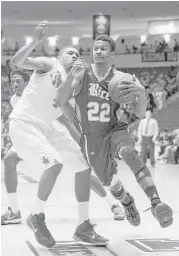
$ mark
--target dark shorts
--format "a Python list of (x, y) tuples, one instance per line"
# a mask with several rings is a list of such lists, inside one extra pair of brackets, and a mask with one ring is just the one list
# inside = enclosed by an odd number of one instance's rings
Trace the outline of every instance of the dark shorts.
[(92, 167), (98, 177), (103, 184), (107, 186), (110, 186), (113, 176), (113, 175), (117, 173), (117, 164), (115, 160), (115, 158), (116, 152), (120, 152), (120, 149), (125, 146), (134, 147), (134, 141), (127, 129), (123, 129), (125, 130), (122, 130), (111, 132), (105, 135), (105, 136), (93, 134), (91, 135), (82, 135), (80, 144), (82, 152), (84, 156), (87, 161)]

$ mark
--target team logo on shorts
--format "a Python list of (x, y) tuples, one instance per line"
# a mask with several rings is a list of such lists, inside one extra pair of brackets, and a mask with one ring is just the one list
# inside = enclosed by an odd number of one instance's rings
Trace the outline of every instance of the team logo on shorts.
[(42, 157), (42, 162), (44, 165), (48, 165), (50, 162), (48, 158), (46, 157)]

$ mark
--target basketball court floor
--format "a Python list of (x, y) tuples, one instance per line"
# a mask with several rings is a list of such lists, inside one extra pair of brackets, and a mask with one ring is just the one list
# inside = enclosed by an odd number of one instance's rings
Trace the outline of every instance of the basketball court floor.
[[(23, 163), (20, 163), (18, 168), (19, 184), (18, 193), (19, 191), (19, 202), (21, 206), (21, 213), (23, 217), (23, 224), (3, 226), (1, 228), (1, 248), (2, 256), (68, 256), (80, 256), (84, 255), (89, 256), (167, 256), (174, 256), (179, 255), (179, 165), (157, 164), (155, 170), (151, 170), (152, 174), (159, 189), (162, 200), (168, 203), (174, 209), (174, 222), (172, 226), (162, 229), (152, 215), (150, 211), (144, 212), (150, 205), (148, 199), (137, 184), (131, 172), (122, 161), (119, 161), (119, 173), (124, 185), (132, 194), (136, 200), (137, 206), (141, 214), (142, 221), (140, 227), (132, 227), (126, 220), (122, 221), (114, 221), (111, 212), (107, 203), (93, 192), (91, 193), (90, 204), (90, 217), (92, 222), (97, 224), (96, 231), (110, 240), (109, 247), (87, 247), (73, 241), (72, 236), (78, 222), (75, 195), (73, 189), (74, 185), (74, 176), (72, 171), (68, 165), (59, 176), (58, 180), (46, 206), (45, 212), (47, 225), (56, 239), (57, 243), (53, 248), (47, 249), (39, 245), (35, 240), (32, 233), (27, 227), (25, 223), (26, 218), (33, 208), (36, 200), (37, 183), (41, 174), (38, 170), (36, 166), (32, 167), (27, 166)], [(2, 195), (2, 212), (7, 209), (7, 200), (3, 178), (3, 165), (2, 168), (2, 189), (1, 187)]]

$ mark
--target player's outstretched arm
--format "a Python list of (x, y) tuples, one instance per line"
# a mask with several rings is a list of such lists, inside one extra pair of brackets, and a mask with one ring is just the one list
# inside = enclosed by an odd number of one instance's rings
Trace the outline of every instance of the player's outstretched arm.
[(52, 64), (49, 60), (49, 59), (45, 57), (33, 58), (29, 57), (29, 56), (36, 47), (42, 42), (45, 37), (47, 28), (47, 21), (44, 21), (40, 23), (39, 24), (35, 29), (34, 32), (34, 36), (32, 42), (24, 46), (13, 56), (12, 63), (16, 66), (20, 67), (21, 68), (32, 70), (39, 70), (45, 72), (47, 72), (52, 69)]
[[(55, 104), (61, 107), (65, 105), (69, 100), (71, 97), (77, 95), (80, 91), (82, 86), (82, 82), (84, 74), (85, 69), (85, 65), (84, 61), (80, 60), (75, 62), (65, 81), (60, 85), (58, 86), (59, 85), (55, 86), (58, 88), (56, 98)], [(57, 84), (58, 82), (58, 77), (57, 79)]]

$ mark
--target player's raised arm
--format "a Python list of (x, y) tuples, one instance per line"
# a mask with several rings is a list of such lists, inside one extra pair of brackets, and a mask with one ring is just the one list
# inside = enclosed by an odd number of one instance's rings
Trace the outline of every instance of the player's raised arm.
[[(80, 91), (82, 86), (82, 82), (85, 70), (86, 65), (83, 60), (79, 60), (75, 62), (65, 81), (58, 87), (57, 93), (55, 104), (61, 107), (65, 105), (71, 97), (77, 95)], [(58, 84), (58, 79), (57, 78), (57, 82)]]
[(29, 56), (36, 47), (42, 42), (45, 37), (47, 28), (47, 21), (44, 21), (40, 23), (39, 24), (35, 29), (34, 32), (33, 41), (28, 44), (24, 46), (13, 56), (12, 61), (13, 64), (18, 67), (30, 70), (39, 70), (45, 72), (47, 72), (51, 70), (53, 66), (49, 59), (45, 57), (39, 57), (35, 58), (29, 57)]

